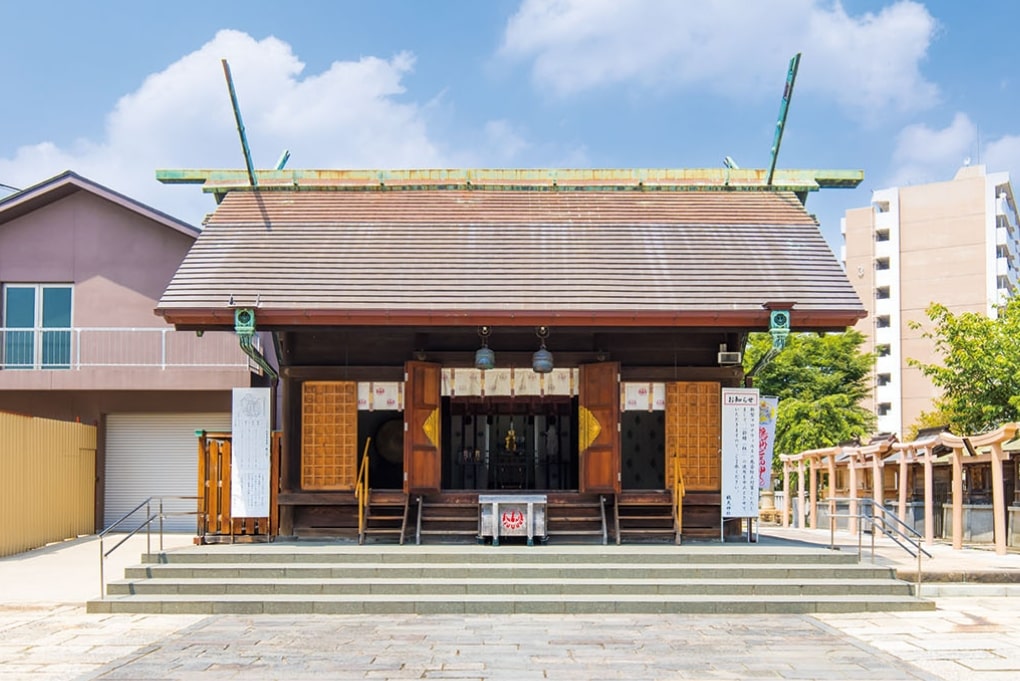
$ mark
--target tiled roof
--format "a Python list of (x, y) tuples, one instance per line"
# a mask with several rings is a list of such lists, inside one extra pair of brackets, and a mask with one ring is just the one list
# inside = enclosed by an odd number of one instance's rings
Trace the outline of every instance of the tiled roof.
[(196, 312), (258, 305), (260, 320), (274, 316), (308, 324), (331, 313), (431, 314), (448, 322), (452, 316), (490, 314), (503, 318), (532, 313), (599, 316), (649, 315), (671, 320), (669, 325), (723, 325), (735, 313), (763, 314), (764, 302), (794, 301), (793, 322), (819, 328), (848, 325), (864, 314), (863, 307), (812, 218), (792, 192), (738, 191), (589, 191), (428, 189), (395, 191), (231, 191), (212, 216), (160, 301), (159, 311), (177, 323)]

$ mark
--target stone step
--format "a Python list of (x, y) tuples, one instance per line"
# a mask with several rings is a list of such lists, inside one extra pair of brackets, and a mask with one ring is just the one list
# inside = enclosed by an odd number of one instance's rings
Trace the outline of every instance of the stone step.
[(778, 554), (750, 549), (738, 550), (716, 549), (710, 546), (656, 546), (600, 548), (565, 546), (555, 550), (506, 544), (499, 547), (446, 547), (438, 546), (366, 547), (350, 543), (321, 543), (301, 542), (295, 545), (263, 544), (258, 546), (221, 544), (213, 546), (191, 547), (164, 553), (142, 554), (141, 563), (177, 564), (198, 563), (337, 563), (344, 564), (373, 563), (458, 564), (505, 565), (518, 563), (564, 565), (625, 565), (645, 567), (651, 565), (784, 565), (797, 566), (820, 565), (862, 565), (854, 553), (811, 550)]
[(219, 594), (252, 595), (303, 595), (336, 594), (389, 595), (447, 594), (454, 598), (466, 594), (517, 595), (525, 594), (618, 595), (743, 595), (747, 596), (810, 595), (852, 595), (863, 590), (876, 595), (911, 595), (911, 585), (888, 579), (803, 579), (796, 581), (785, 579), (670, 579), (654, 580), (630, 578), (574, 579), (569, 580), (524, 578), (509, 581), (502, 578), (425, 578), (412, 580), (389, 578), (324, 578), (318, 579), (296, 578), (257, 579), (253, 578), (215, 578), (123, 580), (110, 583), (107, 592), (112, 595), (134, 594), (139, 595), (172, 594), (207, 595)]
[(306, 595), (237, 595), (223, 594), (212, 597), (200, 595), (116, 595), (88, 602), (88, 613), (232, 614), (552, 614), (560, 613), (579, 614), (623, 613), (628, 614), (752, 614), (783, 613), (787, 614), (932, 610), (935, 603), (908, 596), (881, 595), (849, 596), (759, 596), (751, 599), (744, 595), (643, 595), (613, 594), (609, 596), (557, 594), (522, 594), (509, 598), (501, 594), (467, 594), (454, 598), (447, 594), (415, 594), (412, 598), (402, 595), (321, 594), (310, 597)]
[(644, 579), (794, 579), (893, 579), (891, 569), (861, 565), (767, 565), (763, 566), (710, 564), (693, 567), (686, 566), (650, 565), (639, 568), (628, 564), (613, 564), (574, 566), (569, 565), (523, 564), (488, 566), (472, 563), (416, 564), (384, 563), (317, 564), (299, 563), (256, 563), (250, 564), (226, 563), (206, 563), (174, 564), (136, 565), (125, 569), (125, 577), (133, 579), (160, 578), (258, 578), (263, 579), (284, 578), (322, 579), (347, 577), (368, 579), (382, 577), (409, 579), (450, 575), (462, 579), (481, 579), (499, 576), (508, 580), (525, 578), (542, 579), (590, 579), (638, 577)]
[(256, 546), (230, 545), (191, 547), (145, 556), (151, 562), (125, 569), (125, 579), (108, 584), (108, 597), (88, 603), (88, 612), (207, 613), (705, 613), (796, 613), (931, 609), (935, 604), (913, 597), (911, 584), (896, 579), (891, 568), (858, 562), (857, 555), (814, 549), (774, 551), (762, 546), (730, 545), (621, 547), (614, 549), (576, 546), (546, 547), (361, 546), (323, 542), (289, 544), (281, 542)]

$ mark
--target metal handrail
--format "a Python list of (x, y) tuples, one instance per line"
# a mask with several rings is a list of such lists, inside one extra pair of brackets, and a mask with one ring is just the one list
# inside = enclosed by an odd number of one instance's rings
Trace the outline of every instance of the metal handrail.
[(366, 527), (366, 516), (365, 512), (368, 504), (370, 491), (369, 482), (369, 446), (372, 439), (367, 437), (355, 487), (355, 496), (358, 502), (358, 521), (359, 543), (364, 542), (364, 535)]
[[(150, 496), (106, 528), (97, 533), (99, 546), (100, 599), (105, 599), (105, 559), (134, 535), (138, 534), (142, 529), (146, 529), (146, 554), (151, 555), (151, 525), (153, 521), (159, 519), (159, 549), (161, 553), (164, 549), (163, 537), (164, 533), (163, 518), (170, 516), (199, 515), (198, 509), (192, 512), (186, 511), (165, 512), (163, 506), (164, 500), (199, 500), (198, 496), (180, 496), (168, 495), (166, 496)], [(107, 551), (104, 550), (105, 537), (128, 520), (131, 516), (145, 507), (145, 519), (132, 529), (118, 542)], [(158, 501), (158, 511), (153, 514), (151, 508), (153, 501)]]
[[(871, 562), (875, 563), (875, 537), (877, 532), (881, 532), (918, 561), (915, 579), (915, 595), (920, 599), (922, 568), (922, 556), (933, 557), (922, 545), (922, 535), (894, 513), (870, 498), (834, 497), (827, 499), (829, 505), (830, 549), (835, 550), (835, 522), (837, 518), (857, 518), (858, 562), (862, 557), (862, 536), (866, 522), (871, 525)], [(872, 509), (870, 514), (862, 512), (842, 514), (835, 513), (836, 502), (856, 502)], [(891, 520), (894, 524), (887, 524), (886, 520)]]
[[(606, 518), (606, 511), (605, 506), (607, 501), (605, 495), (600, 495), (600, 510), (601, 516), (602, 538), (602, 544), (607, 546), (608, 540), (608, 532)], [(617, 528), (617, 534), (618, 532), (618, 526)]]
[(673, 494), (674, 514), (676, 533), (676, 543), (681, 544), (683, 520), (683, 498), (686, 494), (685, 483), (679, 455), (674, 452), (673, 459)]

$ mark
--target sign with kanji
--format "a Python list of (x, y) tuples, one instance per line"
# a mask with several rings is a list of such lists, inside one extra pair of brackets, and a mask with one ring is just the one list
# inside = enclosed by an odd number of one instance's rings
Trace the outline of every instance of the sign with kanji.
[(747, 388), (722, 388), (722, 452), (721, 469), (722, 505), (721, 514), (723, 518), (758, 518), (759, 492), (759, 419), (760, 399), (758, 390)]
[(231, 516), (237, 518), (260, 518), (269, 516), (270, 486), (270, 388), (233, 388), (231, 456)]

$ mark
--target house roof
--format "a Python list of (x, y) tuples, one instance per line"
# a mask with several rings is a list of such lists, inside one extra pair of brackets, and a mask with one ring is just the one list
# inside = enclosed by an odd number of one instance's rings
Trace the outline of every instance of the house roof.
[(865, 315), (864, 308), (818, 228), (793, 191), (637, 190), (482, 189), (422, 187), (398, 190), (342, 190), (304, 187), (289, 190), (227, 192), (162, 297), (156, 311), (178, 326), (232, 325), (234, 307), (256, 307), (260, 327), (329, 324), (538, 324), (632, 326), (768, 327), (768, 303), (785, 300), (795, 329), (843, 329)]
[(117, 204), (127, 209), (194, 238), (200, 233), (200, 229), (69, 170), (15, 193), (0, 199), (0, 225), (13, 220), (80, 191), (85, 191)]

